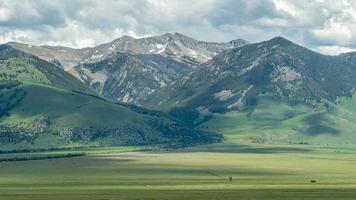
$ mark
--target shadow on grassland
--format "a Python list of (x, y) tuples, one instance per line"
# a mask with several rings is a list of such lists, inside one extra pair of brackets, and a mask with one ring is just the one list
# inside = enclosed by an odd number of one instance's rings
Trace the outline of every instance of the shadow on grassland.
[(327, 113), (315, 113), (305, 118), (304, 122), (307, 124), (307, 127), (303, 132), (308, 135), (315, 136), (323, 134), (327, 134), (336, 135), (340, 134), (340, 130), (333, 127), (332, 128), (332, 123), (327, 117)]
[(166, 153), (175, 152), (189, 153), (192, 152), (199, 152), (220, 153), (242, 153), (261, 154), (282, 153), (303, 153), (313, 151), (310, 149), (295, 147), (288, 147), (270, 146), (272, 147), (264, 146), (259, 147), (246, 145), (223, 144), (215, 144), (213, 145), (207, 145), (192, 147), (176, 150), (170, 151), (166, 151)]

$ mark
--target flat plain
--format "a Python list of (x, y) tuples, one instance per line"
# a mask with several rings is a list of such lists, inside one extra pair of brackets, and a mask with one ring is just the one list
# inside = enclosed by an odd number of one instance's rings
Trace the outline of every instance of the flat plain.
[(349, 146), (327, 147), (307, 145), (283, 145), (239, 144), (226, 142), (218, 144), (205, 145), (170, 151), (139, 151), (134, 147), (103, 148), (98, 149), (25, 153), (1, 154), (0, 158), (18, 156), (16, 157), (85, 152), (85, 156), (70, 158), (64, 158), (43, 160), (0, 162), (0, 200), (55, 200), (64, 199), (68, 200), (95, 199), (252, 199), (289, 199), (293, 200), (306, 199), (356, 199), (356, 148)]

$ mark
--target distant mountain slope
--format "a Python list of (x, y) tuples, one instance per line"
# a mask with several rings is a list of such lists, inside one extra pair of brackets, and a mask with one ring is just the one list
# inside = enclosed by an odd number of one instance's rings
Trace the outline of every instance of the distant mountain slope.
[(57, 66), (62, 68), (66, 70), (67, 71), (71, 69), (83, 60), (89, 52), (89, 48), (79, 49), (75, 49), (66, 47), (58, 46), (50, 46), (42, 45), (44, 46), (39, 46), (28, 44), (19, 43), (13, 42), (7, 43), (7, 44), (12, 47), (20, 50), (29, 54), (35, 55), (36, 56), (42, 59), (57, 65)]
[(199, 41), (179, 33), (169, 34), (171, 33), (168, 33), (158, 36), (136, 39), (128, 36), (124, 36), (110, 43), (98, 46), (99, 52), (101, 52), (100, 49), (113, 49), (120, 52), (125, 52), (135, 54), (157, 54), (172, 58), (178, 61), (189, 63), (190, 62), (197, 63), (206, 62), (219, 53), (224, 50), (230, 49), (242, 46), (248, 43), (247, 41), (240, 39), (235, 40), (225, 43)]
[(99, 45), (95, 47), (79, 49), (75, 49), (61, 46), (40, 46), (11, 42), (7, 44), (10, 46), (41, 58), (47, 61), (64, 66), (65, 71), (68, 71), (78, 64), (82, 63), (97, 62), (116, 52), (135, 54), (156, 54), (172, 58), (179, 61), (189, 63), (198, 63), (207, 61), (217, 54), (224, 50), (230, 49), (242, 46), (248, 43), (246, 40), (239, 39), (224, 43), (198, 41), (179, 33), (170, 34), (170, 33), (162, 34), (164, 35), (136, 39), (129, 36), (123, 36), (111, 42)]
[(31, 55), (26, 54), (6, 45), (0, 45), (0, 143), (3, 147), (10, 146), (42, 146), (46, 147), (72, 145), (109, 145), (142, 144), (185, 145), (199, 143), (211, 142), (221, 139), (213, 134), (205, 134), (197, 131), (177, 120), (165, 114), (123, 104), (116, 104), (87, 93), (89, 91), (84, 84), (54, 65)]
[(53, 63), (69, 72), (102, 95), (116, 101), (127, 102), (139, 105), (145, 100), (147, 96), (164, 86), (169, 85), (183, 76), (188, 74), (202, 62), (206, 62), (219, 53), (223, 51), (245, 45), (248, 42), (240, 39), (224, 43), (209, 42), (199, 41), (178, 33), (172, 34), (169, 33), (158, 36), (137, 39), (127, 36), (121, 37), (111, 42), (103, 44), (93, 48), (75, 49), (64, 47), (38, 46), (16, 43), (8, 43), (13, 47), (34, 55)]
[[(339, 97), (346, 96), (351, 96), (356, 85), (356, 72), (355, 67), (341, 58), (336, 56), (328, 56), (322, 55), (295, 44), (281, 37), (278, 37), (268, 41), (256, 44), (252, 44), (221, 53), (212, 60), (206, 63), (190, 76), (177, 81), (172, 87), (168, 87), (151, 97), (151, 106), (155, 108), (182, 106), (197, 109), (208, 110), (211, 112), (225, 112), (233, 110), (240, 110), (249, 105), (253, 105), (256, 101), (258, 96), (263, 95), (272, 96), (277, 99), (289, 103), (304, 103), (310, 105), (317, 103), (323, 100), (334, 101)], [(168, 98), (162, 100), (163, 96)]]

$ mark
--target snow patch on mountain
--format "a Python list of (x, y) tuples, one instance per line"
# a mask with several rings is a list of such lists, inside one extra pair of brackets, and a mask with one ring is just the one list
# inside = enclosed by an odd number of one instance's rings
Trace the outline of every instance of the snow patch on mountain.
[(160, 44), (156, 44), (156, 46), (159, 50), (160, 49), (164, 48), (165, 45)]
[(188, 51), (188, 54), (194, 57), (196, 57), (198, 53), (195, 51), (191, 49), (188, 49), (189, 53)]
[(159, 50), (155, 53), (159, 54), (163, 53), (166, 49), (168, 44), (167, 42), (165, 45), (157, 44), (156, 45), (156, 46)]

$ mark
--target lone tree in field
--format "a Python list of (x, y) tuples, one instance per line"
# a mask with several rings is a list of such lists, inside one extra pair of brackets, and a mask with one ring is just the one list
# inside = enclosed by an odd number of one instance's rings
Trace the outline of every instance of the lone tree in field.
[(231, 176), (228, 178), (231, 183), (232, 180), (232, 176)]

